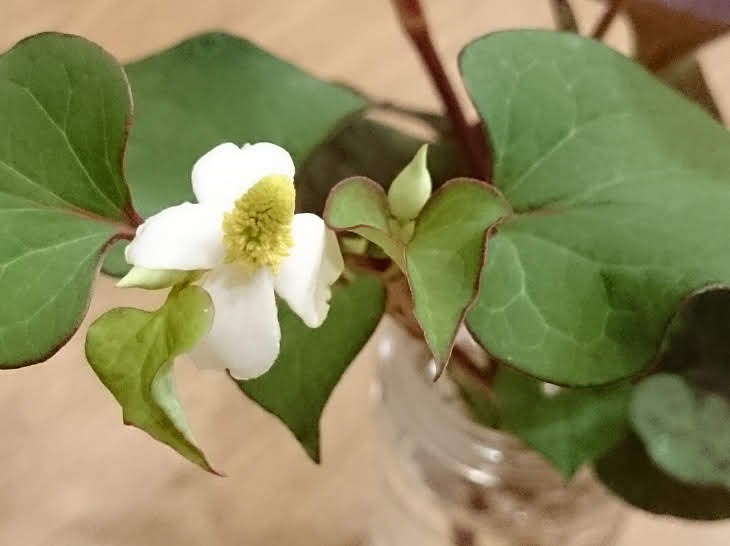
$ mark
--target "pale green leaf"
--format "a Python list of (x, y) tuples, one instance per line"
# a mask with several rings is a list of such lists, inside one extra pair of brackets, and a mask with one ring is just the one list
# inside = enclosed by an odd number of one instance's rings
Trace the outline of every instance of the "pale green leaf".
[(112, 57), (97, 46), (79, 37), (48, 33), (28, 38), (0, 57), (0, 257), (0, 289), (4, 298), (0, 324), (0, 368), (18, 367), (45, 360), (61, 347), (75, 331), (87, 308), (90, 289), (103, 249), (123, 231), (133, 228), (135, 214), (131, 207), (128, 189), (122, 176), (122, 160), (131, 112), (129, 89), (122, 70)]
[[(730, 490), (730, 402), (719, 395), (699, 389), (693, 389), (679, 376), (672, 374), (658, 374), (643, 381), (637, 388), (631, 407), (631, 420), (636, 431), (654, 462), (666, 472), (680, 480), (694, 484), (723, 486)], [(726, 372), (718, 380), (727, 382), (730, 366), (726, 366)]]
[(509, 206), (494, 188), (476, 180), (466, 179), (455, 179), (445, 184), (434, 194), (418, 217), (414, 235), (406, 250), (407, 273), (414, 301), (414, 313), (424, 331), (426, 340), (437, 361), (444, 366), (448, 360), (456, 333), (467, 311), (478, 294), (480, 273), (484, 260), (486, 232), (497, 220), (510, 212)]
[(320, 459), (320, 417), (333, 389), (348, 366), (371, 336), (384, 311), (385, 292), (378, 278), (368, 275), (362, 275), (345, 284), (334, 286), (330, 311), (324, 324), (316, 329), (308, 328), (283, 302), (279, 300), (279, 320), (282, 332), (281, 351), (273, 367), (261, 377), (247, 381), (237, 381), (238, 385), (247, 396), (280, 419), (293, 433), (313, 460), (318, 463)]
[(669, 323), (687, 295), (708, 285), (730, 283), (730, 175), (730, 139), (724, 129), (693, 104), (658, 82), (637, 65), (599, 43), (573, 35), (538, 30), (496, 33), (470, 44), (461, 57), (462, 70), (476, 106), (489, 127), (495, 154), (494, 181), (514, 208), (514, 215), (501, 224), (498, 232), (490, 241), (480, 297), (467, 319), (470, 329), (489, 352), (530, 374), (558, 384), (600, 385), (636, 374), (654, 362)]
[(165, 304), (158, 310), (150, 312), (132, 308), (114, 308), (96, 320), (89, 329), (86, 340), (86, 357), (96, 374), (121, 405), (124, 423), (139, 428), (170, 447), (205, 470), (213, 472), (204, 455), (195, 444), (174, 389), (173, 364), (175, 357), (188, 352), (207, 334), (213, 317), (213, 308), (209, 295), (201, 288), (194, 285), (172, 290)]

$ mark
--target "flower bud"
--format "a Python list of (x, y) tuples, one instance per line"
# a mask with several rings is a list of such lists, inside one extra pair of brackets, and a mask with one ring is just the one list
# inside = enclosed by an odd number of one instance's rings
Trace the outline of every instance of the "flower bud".
[(388, 201), (392, 215), (402, 221), (409, 221), (416, 218), (431, 195), (432, 189), (431, 177), (427, 167), (427, 157), (428, 145), (424, 144), (418, 151), (410, 162), (399, 174), (392, 183), (388, 192)]

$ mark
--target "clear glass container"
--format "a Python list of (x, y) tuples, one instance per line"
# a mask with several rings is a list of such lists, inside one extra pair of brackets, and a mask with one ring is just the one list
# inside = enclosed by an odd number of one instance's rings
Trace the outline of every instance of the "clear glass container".
[(392, 322), (378, 337), (379, 365), (374, 389), (375, 411), (379, 437), (378, 460), (380, 466), (381, 492), (375, 504), (369, 546), (484, 546), (501, 545), (538, 546), (592, 546), (613, 544), (625, 512), (622, 504), (608, 493), (586, 467), (567, 484), (542, 456), (530, 449), (514, 436), (477, 425), (464, 414), (454, 386), (444, 377), (433, 384), (433, 364), (426, 346)]

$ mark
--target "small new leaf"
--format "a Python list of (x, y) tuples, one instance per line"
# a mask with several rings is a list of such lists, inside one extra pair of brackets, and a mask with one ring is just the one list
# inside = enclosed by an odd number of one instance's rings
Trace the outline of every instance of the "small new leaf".
[(325, 206), (324, 218), (330, 228), (336, 231), (349, 231), (357, 234), (377, 245), (405, 272), (405, 249), (403, 245), (391, 232), (389, 208), (385, 192), (381, 186), (372, 180), (362, 177), (354, 177), (342, 181), (331, 190)]
[(118, 308), (110, 310), (95, 321), (88, 330), (86, 341), (86, 357), (97, 376), (116, 398), (122, 408), (124, 422), (139, 428), (170, 447), (205, 470), (215, 473), (194, 441), (174, 389), (173, 364), (175, 357), (188, 352), (207, 334), (212, 321), (213, 309), (210, 297), (201, 287), (188, 286), (183, 288), (173, 289), (162, 307), (152, 312), (131, 308)]
[(424, 143), (409, 163), (398, 175), (390, 185), (387, 195), (390, 210), (394, 217), (403, 222), (411, 221), (417, 217), (430, 197), (432, 190), (432, 183), (431, 176), (428, 170), (427, 159), (428, 145)]

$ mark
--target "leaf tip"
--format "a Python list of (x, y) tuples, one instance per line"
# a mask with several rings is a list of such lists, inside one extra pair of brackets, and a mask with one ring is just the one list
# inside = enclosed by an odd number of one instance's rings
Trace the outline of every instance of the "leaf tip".
[(317, 465), (321, 465), (321, 452), (319, 426), (319, 418), (317, 424), (313, 433), (300, 434), (295, 431), (287, 424), (287, 427), (295, 433), (295, 436), (300, 444), (304, 449), (307, 455), (312, 462)]

